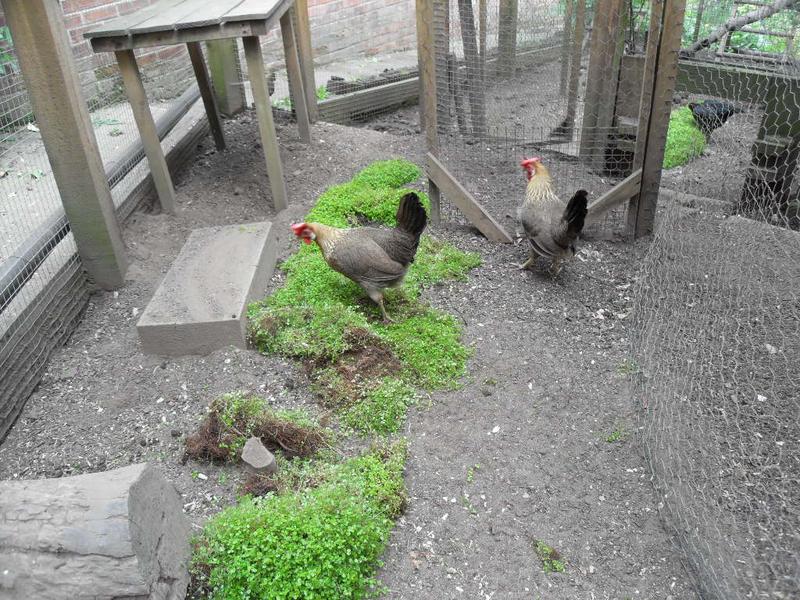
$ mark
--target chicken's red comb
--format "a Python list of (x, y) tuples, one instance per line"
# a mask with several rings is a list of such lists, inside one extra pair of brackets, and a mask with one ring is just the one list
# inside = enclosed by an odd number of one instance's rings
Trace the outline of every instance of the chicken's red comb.
[(297, 223), (291, 225), (291, 228), (295, 234), (296, 235), (300, 235), (307, 227), (306, 223)]
[(533, 157), (531, 158), (527, 158), (522, 160), (520, 164), (523, 168), (527, 167), (532, 164), (537, 163), (542, 161), (539, 157)]

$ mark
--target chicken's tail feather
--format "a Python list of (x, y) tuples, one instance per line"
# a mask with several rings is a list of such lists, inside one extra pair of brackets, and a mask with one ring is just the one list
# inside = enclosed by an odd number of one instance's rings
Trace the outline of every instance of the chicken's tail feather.
[(588, 192), (585, 190), (578, 190), (569, 201), (562, 218), (566, 223), (566, 241), (573, 242), (583, 229), (588, 211)]
[(423, 206), (417, 194), (413, 192), (409, 192), (401, 199), (396, 216), (397, 228), (413, 235), (418, 238), (426, 227), (427, 221), (427, 215)]

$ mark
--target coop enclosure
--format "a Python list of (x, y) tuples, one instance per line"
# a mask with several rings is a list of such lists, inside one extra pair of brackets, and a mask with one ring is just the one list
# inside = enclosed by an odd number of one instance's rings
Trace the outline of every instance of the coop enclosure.
[[(666, 526), (672, 532), (704, 599), (788, 598), (800, 595), (800, 468), (796, 460), (800, 418), (797, 384), (800, 378), (800, 247), (797, 167), (800, 154), (800, 56), (794, 40), (798, 24), (797, 3), (792, 1), (696, 0), (418, 0), (418, 24), (423, 113), (432, 197), (439, 200), (442, 221), (469, 222), (494, 239), (508, 242), (515, 232), (515, 210), (524, 197), (525, 181), (519, 162), (524, 156), (541, 156), (565, 200), (581, 187), (591, 192), (588, 236), (610, 238), (653, 234), (633, 296), (631, 357), (622, 370), (631, 377), (645, 448)], [(691, 110), (719, 115), (702, 133)]]

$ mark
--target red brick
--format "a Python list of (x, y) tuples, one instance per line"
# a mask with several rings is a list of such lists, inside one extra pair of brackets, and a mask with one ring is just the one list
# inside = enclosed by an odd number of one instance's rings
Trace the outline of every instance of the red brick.
[(113, 5), (109, 6), (105, 6), (83, 12), (82, 15), (84, 23), (93, 24), (119, 16), (117, 6)]
[(62, 9), (65, 14), (69, 14), (84, 11), (84, 10), (102, 6), (109, 4), (109, 0), (64, 0), (62, 3)]

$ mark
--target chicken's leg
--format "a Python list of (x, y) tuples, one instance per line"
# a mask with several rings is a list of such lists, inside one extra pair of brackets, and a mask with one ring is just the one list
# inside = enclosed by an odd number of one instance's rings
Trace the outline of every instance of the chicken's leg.
[(523, 264), (517, 266), (522, 270), (528, 270), (532, 268), (535, 264), (536, 256), (531, 249), (528, 260)]
[(368, 290), (367, 292), (369, 296), (380, 308), (384, 324), (388, 324), (393, 322), (388, 316), (386, 310), (385, 310), (383, 294), (379, 291), (374, 291)]

